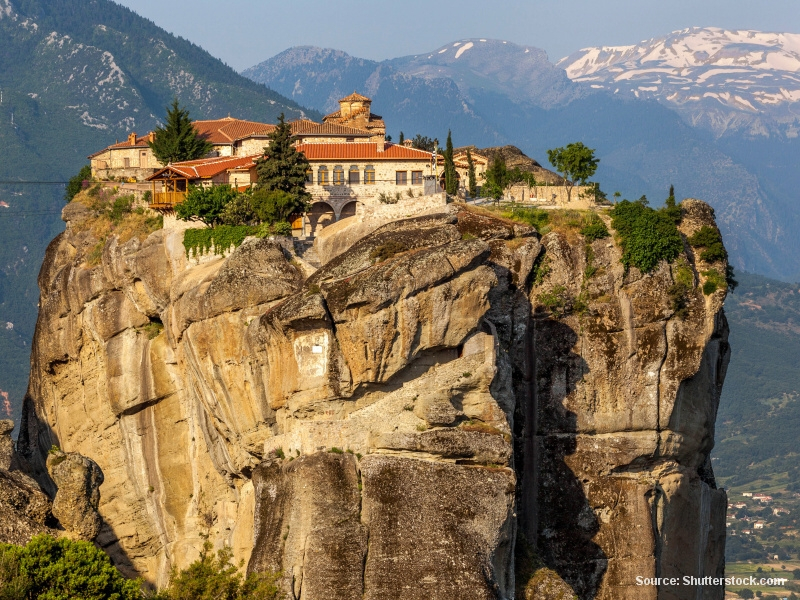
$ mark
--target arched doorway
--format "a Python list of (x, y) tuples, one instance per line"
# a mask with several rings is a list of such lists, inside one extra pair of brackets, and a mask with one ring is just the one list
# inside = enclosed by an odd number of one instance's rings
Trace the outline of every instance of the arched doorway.
[(335, 215), (334, 210), (327, 202), (316, 202), (312, 204), (311, 209), (308, 213), (309, 223), (312, 236), (314, 236), (325, 227), (335, 221)]
[(351, 217), (356, 215), (359, 209), (360, 203), (356, 201), (352, 201), (345, 204), (340, 213), (339, 220)]

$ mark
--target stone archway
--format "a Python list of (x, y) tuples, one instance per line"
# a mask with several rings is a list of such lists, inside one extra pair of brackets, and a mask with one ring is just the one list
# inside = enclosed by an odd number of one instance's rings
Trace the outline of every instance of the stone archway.
[(361, 203), (356, 201), (351, 201), (344, 205), (341, 209), (339, 215), (339, 220), (340, 220), (354, 216), (360, 212)]
[(314, 236), (325, 227), (336, 220), (334, 209), (331, 205), (326, 202), (317, 201), (312, 204), (311, 208), (307, 214), (309, 221), (311, 235)]

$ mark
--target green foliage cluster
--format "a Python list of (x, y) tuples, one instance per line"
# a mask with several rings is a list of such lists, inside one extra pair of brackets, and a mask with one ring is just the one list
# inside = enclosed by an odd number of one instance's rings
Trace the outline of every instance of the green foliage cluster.
[(166, 124), (155, 129), (155, 137), (153, 141), (149, 141), (148, 145), (157, 159), (163, 164), (198, 159), (212, 150), (212, 144), (202, 137), (194, 127), (188, 110), (180, 106), (177, 98), (174, 98), (170, 107), (167, 107)]
[(437, 140), (430, 138), (427, 136), (422, 136), (421, 134), (417, 134), (412, 140), (412, 148), (433, 152), (436, 148), (437, 144)]
[(257, 162), (258, 182), (258, 188), (267, 191), (279, 190), (287, 193), (298, 199), (303, 206), (311, 196), (305, 189), (306, 174), (309, 168), (309, 163), (305, 155), (297, 151), (292, 140), (291, 126), (285, 120), (282, 112), (276, 128), (269, 136), (269, 145), (265, 148), (266, 156)]
[(220, 213), (219, 219), (222, 224), (231, 225), (242, 225), (254, 223), (257, 219), (252, 203), (252, 195), (248, 193), (238, 193), (227, 203)]
[(254, 190), (250, 200), (254, 214), (260, 222), (271, 224), (279, 222), (287, 222), (292, 214), (305, 212), (308, 208), (304, 200), (299, 196), (280, 189), (269, 190), (263, 187)]
[(64, 199), (65, 203), (69, 203), (78, 193), (87, 187), (92, 178), (91, 167), (88, 165), (84, 165), (77, 174), (69, 179), (66, 186)]
[(239, 247), (247, 236), (258, 234), (258, 227), (243, 225), (237, 226), (221, 225), (213, 228), (193, 229), (186, 229), (183, 242), (187, 257), (205, 254), (213, 248), (215, 253), (221, 254), (233, 247)]
[(634, 202), (625, 200), (615, 205), (611, 212), (612, 220), (612, 227), (616, 230), (619, 242), (623, 250), (622, 262), (627, 271), (632, 265), (644, 273), (650, 273), (662, 260), (673, 262), (683, 250), (683, 242), (673, 216), (664, 210), (655, 210), (646, 205), (646, 199)]
[(142, 598), (139, 581), (129, 580), (121, 575), (104, 552), (88, 542), (69, 540), (65, 538), (56, 539), (50, 536), (42, 534), (34, 537), (25, 547), (0, 543), (0, 594), (6, 600), (25, 600), (33, 598), (41, 600), (73, 600), (78, 597), (84, 600), (138, 600)]
[(668, 290), (671, 307), (677, 317), (684, 319), (688, 314), (688, 305), (690, 300), (689, 296), (694, 288), (694, 273), (685, 258), (679, 257), (674, 266), (673, 271), (673, 278), (674, 282)]
[(395, 240), (391, 240), (381, 245), (372, 250), (369, 257), (376, 263), (387, 260), (395, 255), (408, 250), (407, 246), (400, 242)]
[(542, 306), (555, 317), (562, 317), (572, 311), (574, 301), (564, 285), (556, 285), (550, 290), (541, 293), (537, 298), (538, 302)]
[(608, 229), (604, 221), (594, 213), (589, 213), (584, 220), (584, 224), (580, 231), (581, 235), (585, 237), (588, 242), (592, 242), (597, 240), (606, 238), (610, 236)]
[(265, 238), (273, 236), (292, 236), (292, 227), (290, 223), (285, 221), (280, 221), (272, 224), (263, 223), (258, 227), (254, 234), (256, 237)]
[(228, 204), (234, 200), (239, 193), (228, 184), (208, 187), (196, 186), (191, 186), (184, 201), (175, 207), (176, 216), (182, 220), (199, 220), (211, 227), (221, 223), (222, 215)]
[(695, 234), (688, 238), (689, 244), (694, 247), (704, 248), (700, 254), (701, 260), (708, 262), (714, 262), (722, 260), (727, 260), (727, 253), (723, 244), (721, 235), (718, 229), (704, 224)]
[(575, 142), (563, 147), (554, 148), (547, 151), (549, 161), (553, 166), (564, 178), (567, 191), (568, 203), (571, 199), (571, 192), (576, 182), (586, 185), (588, 179), (592, 177), (596, 171), (599, 161), (594, 155), (595, 150), (587, 147), (581, 142)]
[(445, 151), (443, 155), (444, 161), (445, 189), (446, 193), (450, 195), (455, 195), (458, 190), (458, 178), (453, 159), (454, 151), (451, 133), (449, 130), (448, 132)]
[(725, 276), (716, 269), (713, 268), (701, 273), (706, 279), (702, 287), (703, 292), (706, 296), (712, 294), (720, 289), (727, 290), (728, 288), (728, 284)]
[(152, 597), (152, 600), (280, 600), (285, 597), (277, 588), (278, 574), (251, 573), (245, 578), (239, 573), (239, 569), (232, 561), (232, 550), (226, 547), (213, 554), (211, 543), (206, 540), (199, 559), (179, 573), (174, 573), (167, 589)]
[(477, 195), (477, 183), (474, 160), (469, 149), (466, 150), (466, 159), (468, 167), (468, 179), (467, 190), (470, 197), (474, 199)]
[(530, 172), (521, 170), (518, 166), (512, 169), (508, 169), (504, 158), (500, 155), (496, 155), (491, 162), (484, 175), (485, 179), (485, 183), (482, 188), (482, 193), (484, 196), (499, 200), (502, 196), (505, 189), (514, 184), (519, 183), (524, 183), (530, 186), (536, 185), (536, 180), (534, 174)]

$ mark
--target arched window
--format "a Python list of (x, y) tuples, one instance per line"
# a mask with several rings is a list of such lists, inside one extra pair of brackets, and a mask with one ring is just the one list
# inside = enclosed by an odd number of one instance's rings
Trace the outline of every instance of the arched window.
[(342, 165), (335, 165), (333, 173), (333, 185), (344, 185), (344, 171)]
[(351, 165), (349, 169), (348, 179), (349, 185), (356, 185), (360, 183), (360, 173), (359, 169), (357, 165)]
[(312, 168), (308, 167), (310, 168), (306, 171), (306, 177), (305, 182), (309, 184), (313, 184), (313, 172)]
[(364, 184), (375, 184), (375, 170), (372, 165), (368, 165), (365, 167), (364, 178)]
[(328, 171), (327, 167), (323, 165), (318, 168), (318, 185), (329, 185), (329, 180)]

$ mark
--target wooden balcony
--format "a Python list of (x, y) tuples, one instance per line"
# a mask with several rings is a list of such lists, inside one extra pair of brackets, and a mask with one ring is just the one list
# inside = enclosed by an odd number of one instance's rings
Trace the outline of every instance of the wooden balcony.
[(183, 202), (186, 198), (187, 192), (177, 191), (171, 191), (167, 192), (154, 192), (149, 207), (156, 210), (163, 209), (172, 209), (175, 205)]

